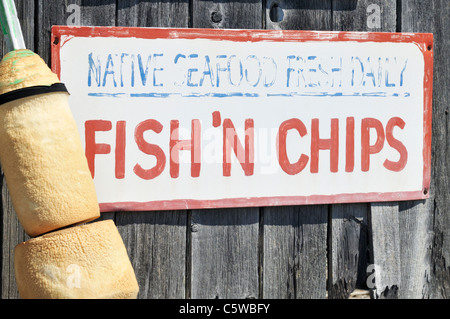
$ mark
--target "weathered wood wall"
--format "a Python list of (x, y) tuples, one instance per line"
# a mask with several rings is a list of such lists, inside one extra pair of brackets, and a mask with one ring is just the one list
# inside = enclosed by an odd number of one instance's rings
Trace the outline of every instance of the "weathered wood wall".
[[(450, 0), (421, 1), (417, 0), (177, 0), (169, 1), (143, 0), (16, 0), (27, 47), (39, 54), (50, 64), (50, 30), (52, 25), (80, 25), (205, 28), (280, 29), (413, 32), (432, 32), (436, 38), (433, 49), (435, 58), (433, 104), (432, 181), (429, 200), (411, 202), (305, 206), (151, 212), (120, 212), (103, 214), (101, 218), (114, 220), (123, 238), (136, 273), (140, 287), (139, 298), (345, 298), (356, 288), (370, 289), (372, 298), (450, 298), (450, 201), (449, 191), (450, 169), (449, 103), (448, 88), (450, 84), (449, 38)], [(7, 185), (2, 181), (1, 251), (1, 298), (19, 298), (14, 278), (13, 251), (15, 245), (28, 239), (17, 220), (9, 198)]]

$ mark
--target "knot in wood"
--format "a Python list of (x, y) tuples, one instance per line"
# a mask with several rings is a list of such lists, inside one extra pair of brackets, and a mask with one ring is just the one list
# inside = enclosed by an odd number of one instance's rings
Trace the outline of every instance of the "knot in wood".
[(191, 232), (198, 232), (199, 230), (199, 225), (197, 224), (192, 224), (191, 227)]
[(221, 22), (222, 20), (222, 16), (221, 12), (215, 11), (216, 12), (212, 12), (211, 17), (212, 22), (217, 23)]

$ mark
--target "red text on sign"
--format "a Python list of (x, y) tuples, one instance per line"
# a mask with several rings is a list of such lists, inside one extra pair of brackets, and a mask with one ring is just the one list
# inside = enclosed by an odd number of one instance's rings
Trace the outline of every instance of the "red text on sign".
[[(313, 174), (319, 173), (319, 157), (328, 155), (329, 171), (336, 174), (339, 170), (339, 153), (344, 151), (345, 157), (344, 171), (349, 174), (355, 170), (355, 117), (347, 117), (345, 121), (334, 118), (327, 120), (313, 118), (309, 123), (309, 129), (301, 119), (292, 118), (282, 122), (278, 128), (276, 143), (277, 159), (280, 167), (287, 175), (295, 175), (301, 173), (309, 164), (309, 172)], [(140, 152), (156, 158), (156, 163), (153, 167), (145, 168), (138, 163), (134, 163), (133, 172), (136, 176), (145, 180), (150, 180), (160, 176), (168, 164), (171, 178), (178, 178), (180, 174), (180, 152), (190, 152), (190, 176), (196, 178), (201, 175), (202, 157), (202, 126), (199, 119), (192, 119), (190, 128), (191, 132), (190, 139), (180, 139), (179, 134), (180, 125), (178, 120), (171, 120), (169, 126), (168, 157), (164, 150), (164, 146), (151, 143), (144, 138), (144, 132), (151, 131), (159, 135), (164, 129), (164, 125), (155, 119), (148, 119), (139, 123), (134, 129), (134, 141)], [(387, 146), (393, 149), (400, 155), (397, 161), (386, 158), (382, 164), (385, 169), (395, 172), (400, 172), (405, 168), (408, 158), (408, 151), (404, 144), (394, 136), (394, 128), (403, 130), (406, 124), (404, 120), (399, 117), (391, 117), (385, 125), (378, 119), (368, 117), (360, 120), (360, 168), (363, 173), (371, 170), (371, 157), (379, 153)], [(222, 176), (232, 176), (232, 158), (236, 158), (245, 176), (253, 176), (255, 171), (255, 124), (253, 119), (244, 120), (245, 130), (244, 136), (239, 137), (232, 120), (227, 118), (222, 121), (219, 112), (213, 112), (213, 127), (217, 128), (222, 125)], [(85, 136), (86, 156), (90, 171), (95, 177), (95, 156), (108, 155), (114, 146), (115, 179), (123, 179), (126, 175), (126, 143), (127, 125), (126, 121), (116, 121), (115, 126), (115, 145), (96, 142), (96, 132), (112, 132), (113, 122), (106, 120), (87, 120), (85, 124)], [(308, 137), (310, 144), (309, 154), (302, 153), (294, 160), (289, 158), (288, 151), (292, 144), (287, 144), (287, 135), (291, 132), (298, 133), (299, 137), (295, 143), (303, 143)], [(326, 121), (329, 126), (329, 133), (326, 137), (320, 132), (319, 121)], [(339, 138), (340, 126), (345, 128), (345, 141), (341, 142)]]

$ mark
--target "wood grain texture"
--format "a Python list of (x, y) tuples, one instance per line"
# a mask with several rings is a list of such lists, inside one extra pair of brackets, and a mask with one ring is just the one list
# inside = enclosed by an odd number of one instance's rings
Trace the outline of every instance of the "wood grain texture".
[(2, 255), (1, 262), (1, 299), (15, 299), (19, 298), (18, 290), (15, 279), (14, 262), (14, 248), (19, 244), (31, 238), (25, 232), (18, 220), (7, 188), (5, 180), (3, 176), (2, 191), (2, 209), (3, 213), (2, 218), (2, 244), (1, 249)]
[[(191, 231), (191, 259), (188, 266), (191, 270), (191, 298), (258, 298), (258, 285), (259, 279), (258, 275), (259, 215), (259, 208), (240, 208), (236, 209), (210, 210), (192, 210), (191, 227), (200, 231)], [(262, 6), (261, 1), (213, 1), (193, 0), (192, 5), (192, 27), (199, 28), (262, 29)]]
[[(173, 298), (184, 298), (188, 293), (185, 288), (189, 279), (186, 275), (186, 256), (188, 213), (184, 210), (177, 211), (127, 212), (119, 212), (115, 213), (116, 224), (123, 239), (135, 271), (140, 289), (138, 299)], [(118, 1), (116, 22), (118, 26), (149, 27), (188, 27), (189, 17), (188, 1), (172, 1), (168, 2), (150, 1)]]
[[(366, 284), (367, 270), (371, 262), (369, 236), (369, 220), (370, 204), (347, 204), (345, 205), (331, 205), (330, 234), (330, 242), (331, 252), (329, 256), (329, 265), (330, 269), (328, 298), (347, 299), (356, 288), (368, 288)], [(385, 1), (361, 0), (359, 1), (333, 1), (332, 10), (332, 27), (334, 31), (387, 32), (394, 32), (396, 28), (397, 17), (396, 0)], [(378, 228), (372, 230), (377, 235), (385, 230), (381, 223)], [(379, 210), (375, 209), (370, 217), (377, 219)], [(384, 205), (397, 207), (396, 203)], [(373, 246), (378, 247), (375, 241)]]
[(331, 25), (332, 17), (331, 12), (332, 4), (332, 0), (315, 0), (307, 1), (285, 0), (266, 0), (266, 29), (289, 30), (331, 30)]
[[(116, 14), (116, 0), (75, 0), (71, 1), (57, 0), (43, 0), (37, 1), (36, 24), (36, 51), (50, 66), (51, 47), (50, 43), (51, 37), (51, 29), (53, 25), (76, 25), (89, 26), (114, 26)], [(79, 14), (79, 18), (74, 20), (73, 15), (76, 10)]]
[(401, 271), (400, 232), (398, 204), (386, 203), (373, 203), (371, 206), (371, 221), (370, 219), (372, 234), (372, 249), (374, 264), (375, 287), (371, 287), (374, 298), (382, 298), (391, 299), (398, 298), (398, 291), (402, 288), (401, 281)]
[(327, 230), (328, 208), (325, 204), (318, 206), (304, 206), (270, 207), (264, 209), (264, 247), (263, 270), (263, 298), (294, 299), (322, 299), (326, 297), (327, 249)]
[(235, 1), (194, 0), (192, 8), (192, 27), (197, 28), (217, 28), (222, 29), (226, 28), (235, 29), (262, 29), (262, 5), (261, 0)]
[(374, 32), (395, 32), (397, 24), (397, 0), (350, 0), (348, 1), (333, 1), (333, 30), (338, 31), (351, 31)]
[(258, 297), (258, 241), (259, 217), (258, 208), (243, 208), (239, 209), (227, 209), (192, 211), (192, 222), (190, 231), (192, 237), (191, 298), (222, 299), (226, 298), (243, 299), (248, 298), (252, 299)]
[(408, 289), (403, 296), (419, 298), (443, 298), (448, 299), (450, 295), (450, 233), (449, 229), (450, 221), (450, 199), (449, 195), (450, 185), (450, 158), (449, 154), (450, 144), (449, 95), (448, 88), (450, 84), (450, 62), (448, 58), (448, 54), (450, 47), (449, 23), (450, 9), (450, 2), (445, 0), (435, 0), (427, 2), (412, 0), (402, 0), (401, 5), (401, 32), (429, 32), (434, 34), (434, 44), (433, 48), (434, 60), (432, 132), (432, 165), (430, 195), (428, 200), (408, 203), (402, 207), (404, 220), (403, 224), (407, 226), (402, 244), (408, 252), (402, 259), (404, 273), (402, 277), (410, 283)]
[(369, 229), (368, 212), (371, 207), (364, 203), (359, 204), (344, 204), (331, 206), (331, 217), (328, 222), (329, 224), (329, 250), (328, 265), (329, 269), (328, 284), (328, 298), (333, 299), (347, 299), (354, 290), (358, 288), (366, 289), (366, 273), (370, 256), (369, 249)]
[(399, 298), (428, 298), (430, 291), (429, 283), (431, 271), (431, 258), (433, 237), (433, 220), (428, 212), (433, 210), (433, 200), (421, 201), (400, 202), (398, 215), (400, 235), (401, 287), (399, 291)]
[[(264, 248), (262, 262), (262, 294), (264, 298), (326, 298), (327, 264), (327, 231), (328, 205), (318, 205), (314, 206), (300, 206), (263, 208), (263, 244)], [(331, 1), (276, 1), (266, 0), (265, 25), (267, 29), (322, 30), (331, 30)]]
[(140, 290), (138, 295), (138, 299), (161, 299), (174, 298), (181, 299), (185, 297), (185, 277), (186, 213), (182, 211), (177, 212), (169, 211), (157, 212), (132, 212), (116, 213), (115, 221), (126, 247), (137, 278)]
[(189, 0), (157, 1), (125, 0), (117, 1), (117, 26), (124, 26), (157, 27), (175, 27), (186, 28), (189, 24)]
[(17, 13), (19, 18), (24, 39), (27, 49), (34, 50), (35, 46), (35, 23), (36, 23), (34, 15), (29, 13), (34, 13), (35, 7), (35, 1), (31, 0), (15, 0)]

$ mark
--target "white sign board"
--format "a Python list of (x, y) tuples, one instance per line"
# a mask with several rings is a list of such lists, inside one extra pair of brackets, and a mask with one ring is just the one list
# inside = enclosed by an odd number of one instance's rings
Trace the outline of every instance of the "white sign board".
[(432, 61), (432, 34), (420, 34), (287, 31), (72, 27), (53, 27), (52, 67), (69, 90), (71, 107), (83, 141), (102, 210), (148, 210), (304, 204), (421, 199), (428, 196), (430, 165)]

